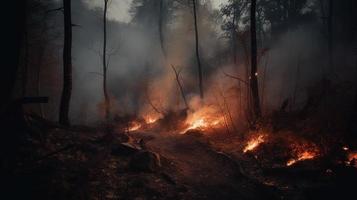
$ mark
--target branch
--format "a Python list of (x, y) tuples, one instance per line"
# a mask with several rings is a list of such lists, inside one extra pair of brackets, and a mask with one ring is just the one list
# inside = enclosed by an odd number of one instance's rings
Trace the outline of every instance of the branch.
[(247, 85), (248, 87), (249, 85), (249, 83), (238, 77), (228, 74), (225, 72), (223, 71), (225, 70), (222, 70), (223, 74), (228, 77), (234, 79), (235, 79)]
[(58, 7), (60, 8), (51, 9), (46, 11), (46, 14), (51, 13), (49, 12), (62, 11), (63, 13), (64, 8), (62, 7)]
[(175, 67), (172, 64), (170, 65), (174, 72), (175, 73), (176, 81), (179, 87), (181, 94), (182, 97), (184, 102), (187, 109), (189, 109), (189, 107), (184, 93), (182, 85), (180, 81), (180, 78), (179, 78), (182, 68), (177, 71)]

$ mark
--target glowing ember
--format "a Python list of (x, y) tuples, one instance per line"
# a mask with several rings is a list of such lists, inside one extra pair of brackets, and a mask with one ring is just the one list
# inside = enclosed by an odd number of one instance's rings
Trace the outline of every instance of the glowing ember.
[(312, 151), (303, 151), (302, 153), (298, 154), (297, 158), (293, 159), (291, 159), (285, 164), (288, 166), (290, 166), (298, 162), (303, 160), (307, 160), (314, 159), (317, 155), (317, 153)]
[(248, 142), (246, 146), (243, 150), (244, 154), (245, 153), (249, 151), (253, 151), (255, 149), (261, 144), (265, 141), (265, 137), (264, 135), (260, 135), (257, 137), (253, 138), (249, 141)]
[(181, 131), (180, 132), (181, 134), (185, 133), (189, 130), (193, 130), (197, 129), (199, 130), (208, 131), (217, 128), (223, 127), (224, 121), (224, 117), (219, 113), (215, 107), (211, 106), (200, 106), (200, 108), (191, 113), (189, 113), (187, 118), (185, 122), (185, 128)]
[(156, 122), (159, 118), (151, 116), (147, 116), (145, 117), (144, 118), (144, 119), (146, 123), (147, 124), (151, 124)]
[(348, 156), (348, 160), (347, 164), (349, 165), (357, 168), (357, 152), (351, 152), (353, 153), (349, 153)]
[(129, 133), (131, 131), (135, 131), (141, 128), (141, 124), (137, 122), (132, 122), (128, 128)]
[(205, 117), (203, 118), (199, 118), (195, 120), (186, 122), (188, 125), (189, 126), (180, 133), (184, 133), (188, 131), (189, 130), (194, 130), (196, 129), (205, 130), (209, 128), (213, 128), (218, 127), (222, 124), (223, 120), (223, 117), (219, 118), (213, 119), (209, 117)]

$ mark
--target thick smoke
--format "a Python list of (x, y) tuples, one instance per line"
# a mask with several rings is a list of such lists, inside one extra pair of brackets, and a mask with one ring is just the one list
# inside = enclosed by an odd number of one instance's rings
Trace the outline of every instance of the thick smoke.
[[(109, 6), (108, 33), (108, 48), (109, 56), (108, 87), (113, 105), (112, 113), (116, 115), (132, 114), (142, 116), (149, 114), (158, 115), (152, 105), (160, 111), (177, 110), (185, 107), (171, 65), (181, 71), (180, 78), (183, 88), (192, 110), (197, 111), (202, 105), (197, 102), (198, 87), (196, 61), (194, 49), (194, 33), (192, 8), (187, 5), (179, 5), (168, 22), (164, 29), (164, 50), (160, 45), (157, 20), (148, 20), (148, 24), (142, 24), (133, 22), (126, 16), (123, 21), (118, 21), (114, 12), (123, 12), (122, 8), (118, 9), (118, 4), (113, 2)], [(322, 36), (319, 27), (313, 23), (300, 26), (290, 30), (264, 48), (269, 49), (265, 55), (259, 59), (259, 79), (263, 110), (268, 112), (279, 107), (285, 99), (296, 97), (295, 106), (301, 106), (306, 99), (306, 87), (321, 79), (327, 70), (327, 51), (326, 38)], [(102, 24), (103, 11), (98, 1), (90, 0), (73, 1), (73, 23), (77, 25), (73, 29), (73, 67), (74, 71), (71, 107), (71, 117), (75, 123), (88, 124), (102, 121), (103, 117), (102, 64), (101, 57), (103, 37)], [(244, 60), (244, 54), (240, 48), (239, 65), (234, 67), (231, 63), (230, 45), (224, 37), (219, 24), (214, 18), (214, 12), (209, 1), (204, 1), (205, 5), (200, 7), (199, 14), (199, 27), (200, 49), (204, 72), (205, 106), (214, 105), (217, 113), (225, 116), (225, 121), (244, 121), (244, 111), (247, 105), (247, 85), (226, 76), (223, 72), (239, 77), (244, 78), (249, 67)], [(344, 51), (336, 50), (336, 66), (344, 59)], [(157, 19), (158, 12), (147, 12), (144, 16), (148, 19)], [(50, 88), (46, 92), (57, 99), (58, 94), (54, 95), (54, 90)], [(129, 1), (123, 1), (123, 7), (128, 9)], [(352, 68), (347, 67), (342, 73), (348, 74)], [(62, 16), (58, 15), (59, 28)], [(56, 105), (49, 105), (54, 108), (47, 110), (56, 110)], [(58, 51), (58, 61), (62, 57)], [(58, 79), (57, 88), (61, 85)]]

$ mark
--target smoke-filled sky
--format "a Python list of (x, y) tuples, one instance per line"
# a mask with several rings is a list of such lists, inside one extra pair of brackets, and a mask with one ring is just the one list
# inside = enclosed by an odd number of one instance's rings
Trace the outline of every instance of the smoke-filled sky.
[[(129, 12), (130, 6), (132, 2), (132, 0), (112, 0), (110, 5), (109, 14), (109, 18), (122, 22), (129, 22), (131, 18)], [(103, 7), (103, 0), (83, 0), (88, 6), (91, 9), (99, 8)], [(225, 4), (229, 0), (211, 0), (211, 1), (213, 8), (219, 8), (221, 4)]]
[[(130, 10), (133, 0), (112, 0), (109, 6), (108, 35), (108, 44), (107, 49), (110, 54), (108, 73), (108, 88), (113, 104), (112, 109), (114, 113), (124, 114), (128, 113), (141, 115), (153, 110), (148, 101), (153, 102), (160, 110), (182, 108), (183, 104), (171, 66), (172, 65), (182, 70), (181, 77), (183, 88), (189, 102), (193, 102), (198, 93), (193, 24), (192, 13), (186, 9), (178, 8), (174, 17), (169, 25), (165, 26), (163, 33), (163, 49), (160, 44), (155, 10), (141, 11), (141, 26), (132, 22)], [(316, 21), (309, 21), (286, 31), (269, 43), (264, 41), (263, 48), (269, 49), (268, 53), (260, 60), (258, 68), (259, 78), (261, 85), (262, 103), (266, 110), (271, 110), (281, 105), (282, 100), (296, 96), (296, 103), (304, 103), (306, 96), (306, 88), (321, 77), (326, 66), (326, 54), (327, 44), (319, 26)], [(73, 29), (73, 90), (71, 104), (71, 115), (74, 122), (88, 124), (101, 118), (101, 107), (103, 100), (101, 69), (102, 69), (101, 53), (103, 41), (102, 19), (103, 9), (103, 0), (80, 0), (72, 2), (73, 6), (72, 17), (74, 23), (81, 25)], [(206, 97), (206, 103), (216, 103), (217, 91), (233, 98), (229, 103), (232, 108), (238, 108), (235, 91), (245, 94), (244, 89), (237, 89), (237, 83), (223, 75), (223, 71), (243, 77), (248, 68), (244, 60), (245, 54), (243, 48), (243, 44), (239, 43), (238, 56), (238, 66), (232, 65), (230, 44), (224, 36), (221, 27), (223, 22), (213, 16), (214, 11), (209, 6), (200, 8), (199, 17), (199, 34), (200, 38), (199, 47), (204, 75), (204, 82)], [(229, 0), (210, 0), (213, 9), (219, 9), (222, 4), (226, 4)], [(346, 55), (342, 52), (335, 55), (338, 61), (346, 60), (343, 56), (338, 59), (338, 55)], [(62, 15), (56, 15), (58, 23), (62, 23)], [(348, 74), (349, 68), (343, 67), (339, 71), (345, 70)], [(60, 50), (57, 55), (60, 61), (62, 51)], [(61, 24), (58, 31), (62, 31)], [(60, 70), (54, 74), (61, 74)]]

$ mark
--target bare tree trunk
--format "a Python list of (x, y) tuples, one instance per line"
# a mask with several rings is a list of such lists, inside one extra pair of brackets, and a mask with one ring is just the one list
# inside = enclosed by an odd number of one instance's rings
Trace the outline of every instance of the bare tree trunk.
[(63, 60), (63, 85), (61, 101), (60, 106), (60, 111), (59, 122), (63, 125), (68, 125), (70, 124), (69, 119), (69, 111), (71, 95), (72, 87), (72, 63), (71, 59), (72, 37), (72, 32), (71, 9), (71, 0), (63, 0), (64, 22), (64, 37)]
[(198, 30), (197, 15), (196, 4), (196, 0), (192, 0), (193, 4), (194, 21), (195, 35), (195, 44), (196, 56), (198, 69), (199, 83), (200, 96), (202, 100), (204, 98), (203, 83), (202, 78), (203, 80), (202, 74), (202, 70), (200, 58), (199, 49), (199, 35)]
[(167, 54), (166, 56), (166, 51), (164, 45), (164, 37), (163, 33), (164, 17), (165, 17), (164, 14), (164, 0), (160, 0), (159, 11), (159, 19), (158, 23), (159, 33), (160, 44), (163, 55), (166, 60)]
[(231, 31), (232, 31), (232, 35), (233, 45), (233, 62), (236, 68), (237, 66), (237, 40), (236, 23), (236, 14), (237, 16), (236, 9), (236, 4), (234, 4), (235, 6), (234, 5), (233, 18), (233, 27)]
[(25, 23), (24, 36), (24, 46), (25, 44), (24, 51), (24, 64), (22, 74), (22, 97), (25, 97), (26, 95), (27, 90), (28, 74), (29, 55), (29, 49), (28, 34), (27, 19)]
[(107, 43), (107, 14), (108, 0), (104, 0), (104, 4), (103, 29), (104, 36), (103, 41), (103, 83), (103, 89), (105, 101), (105, 119), (108, 121), (110, 118), (110, 99), (107, 90), (107, 72), (108, 66), (106, 56), (107, 58), (107, 51), (106, 53)]
[(251, 9), (250, 13), (251, 17), (250, 21), (251, 35), (251, 69), (250, 78), (251, 76), (250, 84), (252, 95), (254, 116), (254, 121), (258, 120), (261, 116), (260, 100), (259, 99), (258, 81), (257, 76), (258, 76), (257, 69), (257, 50), (256, 29), (256, 0), (252, 0), (251, 3)]
[(332, 73), (334, 73), (333, 48), (333, 0), (329, 0), (329, 4), (328, 6), (329, 10), (328, 19), (328, 26), (328, 58), (329, 64), (328, 62), (329, 68), (328, 70)]

